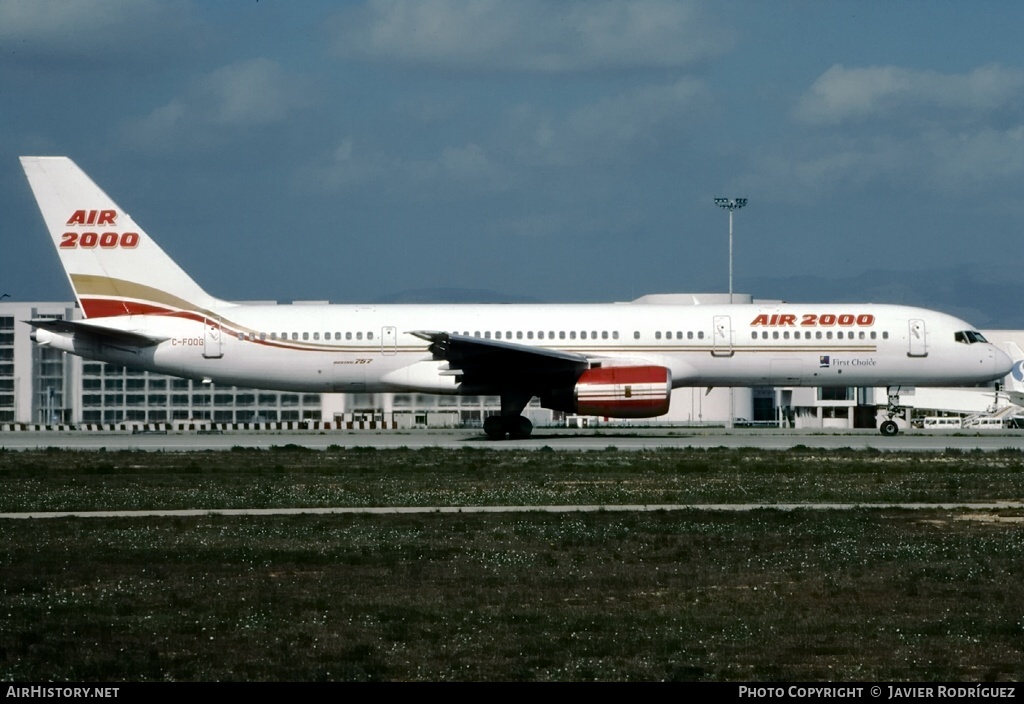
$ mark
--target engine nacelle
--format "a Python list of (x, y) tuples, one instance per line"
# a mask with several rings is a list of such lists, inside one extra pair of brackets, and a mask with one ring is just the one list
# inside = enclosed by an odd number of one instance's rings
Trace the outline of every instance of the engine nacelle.
[(672, 384), (670, 370), (660, 366), (625, 366), (621, 367), (603, 367), (586, 370), (575, 385), (575, 412), (579, 414), (620, 418), (648, 418), (666, 414), (669, 410)]

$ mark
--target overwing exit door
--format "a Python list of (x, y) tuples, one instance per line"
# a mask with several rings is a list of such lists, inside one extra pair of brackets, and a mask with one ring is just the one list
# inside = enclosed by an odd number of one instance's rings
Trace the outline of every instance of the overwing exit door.
[(727, 357), (733, 355), (733, 342), (730, 316), (714, 316), (713, 322), (712, 341), (712, 355)]

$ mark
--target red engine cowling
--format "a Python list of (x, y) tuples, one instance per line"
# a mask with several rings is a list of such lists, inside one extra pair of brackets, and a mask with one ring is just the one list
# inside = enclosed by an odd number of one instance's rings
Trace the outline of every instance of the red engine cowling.
[(669, 410), (671, 390), (671, 373), (668, 368), (657, 366), (603, 367), (586, 370), (578, 380), (575, 388), (576, 410), (578, 414), (621, 418), (648, 418), (666, 414)]

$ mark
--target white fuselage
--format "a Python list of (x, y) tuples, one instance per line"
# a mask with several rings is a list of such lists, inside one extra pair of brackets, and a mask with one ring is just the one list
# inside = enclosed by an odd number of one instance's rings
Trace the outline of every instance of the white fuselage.
[(169, 374), (247, 387), (312, 392), (388, 392), (463, 393), (456, 375), (444, 375), (445, 362), (434, 359), (426, 342), (410, 333), (427, 329), (531, 347), (584, 354), (596, 366), (659, 365), (671, 370), (672, 386), (947, 386), (980, 384), (1004, 376), (1010, 365), (1008, 357), (989, 343), (957, 341), (957, 334), (972, 327), (955, 317), (925, 309), (887, 305), (685, 305), (625, 303), (621, 304), (510, 305), (228, 305), (208, 316), (139, 315), (89, 319), (90, 323), (167, 339), (151, 347), (135, 348), (74, 340), (74, 335), (39, 331), (39, 341), (83, 356)]

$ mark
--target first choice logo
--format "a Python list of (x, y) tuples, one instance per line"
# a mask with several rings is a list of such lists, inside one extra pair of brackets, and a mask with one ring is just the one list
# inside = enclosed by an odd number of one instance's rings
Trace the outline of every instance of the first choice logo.
[(846, 327), (869, 327), (874, 325), (876, 317), (872, 314), (803, 314), (798, 324), (796, 314), (760, 314), (750, 323), (752, 327), (762, 326), (769, 327), (788, 327), (792, 326), (809, 327), (831, 327), (835, 326)]
[[(138, 232), (88, 231), (86, 232), (66, 232), (62, 234), (59, 248), (65, 249), (76, 248), (84, 248), (89, 249), (99, 247), (103, 249), (126, 248), (134, 248), (138, 246), (140, 238)], [(117, 212), (113, 210), (76, 210), (68, 220), (66, 225), (71, 227), (104, 226), (116, 226)]]

